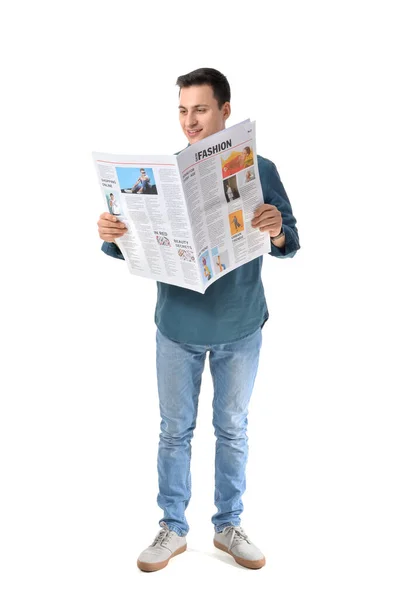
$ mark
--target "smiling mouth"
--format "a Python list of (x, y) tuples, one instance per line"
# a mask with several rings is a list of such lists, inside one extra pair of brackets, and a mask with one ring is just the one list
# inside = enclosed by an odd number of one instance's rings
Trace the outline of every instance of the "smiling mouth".
[(203, 130), (201, 129), (191, 130), (187, 129), (187, 134), (190, 136), (194, 136), (201, 132)]

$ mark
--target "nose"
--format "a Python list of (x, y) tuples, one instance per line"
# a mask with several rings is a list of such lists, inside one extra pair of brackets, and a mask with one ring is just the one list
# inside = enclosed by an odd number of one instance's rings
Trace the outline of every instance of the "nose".
[(188, 128), (192, 128), (196, 126), (197, 124), (197, 117), (196, 113), (192, 112), (188, 112), (187, 117), (186, 123)]

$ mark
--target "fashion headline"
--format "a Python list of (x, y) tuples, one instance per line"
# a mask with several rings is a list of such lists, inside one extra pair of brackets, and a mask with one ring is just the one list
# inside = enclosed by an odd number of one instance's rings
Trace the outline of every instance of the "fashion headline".
[(217, 144), (213, 146), (195, 153), (195, 161), (198, 162), (198, 161), (218, 153), (232, 147), (232, 140), (228, 140)]

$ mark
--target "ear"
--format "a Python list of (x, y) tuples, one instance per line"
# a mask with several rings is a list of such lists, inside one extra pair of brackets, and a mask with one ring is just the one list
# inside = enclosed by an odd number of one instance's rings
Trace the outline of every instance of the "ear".
[(227, 120), (229, 117), (231, 113), (231, 106), (229, 102), (225, 102), (222, 108), (223, 116), (224, 120)]

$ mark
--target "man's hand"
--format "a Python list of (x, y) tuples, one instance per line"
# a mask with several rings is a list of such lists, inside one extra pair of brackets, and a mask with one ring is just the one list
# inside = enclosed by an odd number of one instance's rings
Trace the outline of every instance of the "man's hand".
[(98, 223), (97, 222), (99, 235), (102, 240), (107, 242), (111, 242), (115, 243), (115, 239), (120, 237), (124, 235), (128, 230), (123, 222), (118, 221), (117, 217), (109, 213), (105, 212), (100, 215)]
[(268, 231), (271, 238), (280, 234), (282, 226), (282, 217), (280, 212), (274, 205), (264, 204), (256, 209), (254, 213), (254, 217), (252, 221), (251, 220), (252, 227), (261, 229), (259, 231)]

